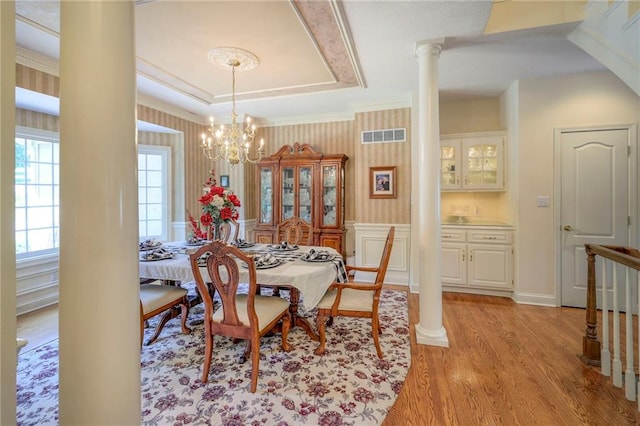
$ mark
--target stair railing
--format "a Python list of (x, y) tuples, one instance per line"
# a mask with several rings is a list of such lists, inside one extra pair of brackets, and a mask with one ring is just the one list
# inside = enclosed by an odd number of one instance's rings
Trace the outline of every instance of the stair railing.
[[(618, 304), (620, 285), (617, 275), (617, 265), (625, 266), (625, 278), (624, 282), (625, 300), (625, 327), (626, 369), (624, 373), (625, 395), (628, 400), (636, 401), (636, 395), (640, 394), (640, 383), (636, 381), (634, 362), (634, 350), (633, 317), (634, 307), (640, 306), (640, 274), (636, 273), (637, 277), (638, 300), (633, 301), (631, 277), (633, 270), (640, 271), (640, 251), (634, 248), (618, 246), (607, 246), (591, 244), (585, 244), (587, 259), (587, 292), (586, 325), (585, 335), (583, 339), (583, 348), (582, 361), (588, 364), (600, 366), (602, 374), (608, 377), (612, 375), (613, 384), (621, 389), (623, 383), (622, 368), (620, 353), (620, 308)], [(596, 259), (597, 255), (601, 256), (603, 261), (601, 286), (602, 290), (601, 304), (602, 308), (602, 339), (606, 343), (602, 346), (598, 336), (597, 324)], [(609, 345), (609, 308), (607, 278), (607, 268), (611, 268), (612, 286), (612, 301), (613, 361)], [(640, 341), (640, 330), (638, 337)]]

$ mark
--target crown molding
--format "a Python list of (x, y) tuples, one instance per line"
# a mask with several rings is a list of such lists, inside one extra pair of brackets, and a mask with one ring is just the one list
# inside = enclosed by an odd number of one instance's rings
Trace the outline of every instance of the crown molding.
[(139, 93), (137, 95), (137, 104), (152, 108), (165, 113), (193, 122), (205, 125), (205, 117), (198, 114), (187, 111), (181, 108), (145, 94)]
[(352, 104), (356, 113), (379, 111), (385, 110), (407, 108), (412, 108), (412, 102), (410, 94), (408, 94), (405, 96), (396, 98), (392, 98), (387, 100), (381, 101), (376, 101), (357, 103)]
[(263, 119), (261, 121), (262, 125), (259, 127), (271, 127), (293, 125), (311, 124), (344, 121), (353, 121), (355, 117), (353, 112), (341, 112), (343, 113), (336, 112), (336, 113), (313, 115), (293, 117), (278, 117), (267, 119), (269, 120)]
[(26, 49), (18, 46), (16, 46), (16, 63), (17, 63), (42, 72), (59, 77), (59, 61), (44, 55)]

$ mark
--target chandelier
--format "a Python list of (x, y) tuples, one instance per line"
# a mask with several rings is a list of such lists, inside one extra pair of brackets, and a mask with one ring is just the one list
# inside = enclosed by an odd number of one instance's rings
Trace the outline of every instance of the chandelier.
[(247, 116), (244, 121), (238, 124), (235, 102), (235, 74), (236, 70), (244, 71), (254, 69), (259, 63), (257, 56), (247, 50), (230, 47), (213, 48), (209, 53), (209, 61), (222, 68), (231, 68), (232, 76), (232, 103), (231, 122), (228, 127), (221, 123), (216, 129), (212, 115), (209, 119), (208, 133), (202, 133), (200, 146), (206, 158), (213, 160), (223, 159), (233, 165), (246, 162), (253, 163), (259, 162), (264, 154), (264, 139), (260, 140), (256, 155), (252, 158), (250, 152), (255, 136), (256, 126), (251, 123), (251, 117)]

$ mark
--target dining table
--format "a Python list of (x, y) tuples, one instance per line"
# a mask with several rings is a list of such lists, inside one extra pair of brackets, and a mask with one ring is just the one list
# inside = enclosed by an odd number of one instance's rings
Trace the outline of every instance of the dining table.
[[(290, 306), (293, 326), (301, 326), (313, 340), (319, 340), (317, 335), (306, 318), (298, 316), (299, 303), (303, 305), (305, 309), (310, 310), (318, 304), (333, 282), (347, 282), (347, 273), (343, 257), (334, 248), (321, 246), (290, 245), (283, 247), (279, 244), (258, 244), (246, 243), (239, 248), (248, 255), (263, 256), (269, 253), (278, 260), (277, 264), (268, 264), (263, 267), (256, 267), (256, 280), (260, 287), (283, 288), (289, 290)], [(160, 280), (168, 284), (181, 285), (195, 280), (189, 258), (189, 254), (195, 252), (202, 244), (189, 245), (186, 241), (162, 243), (166, 258), (150, 259), (142, 253), (139, 264), (140, 280)], [(248, 268), (242, 266), (238, 268), (240, 282), (248, 282), (249, 278)], [(200, 269), (205, 280), (210, 280), (205, 266)], [(317, 259), (309, 253), (322, 253)], [(192, 301), (192, 305), (201, 301), (200, 297)]]

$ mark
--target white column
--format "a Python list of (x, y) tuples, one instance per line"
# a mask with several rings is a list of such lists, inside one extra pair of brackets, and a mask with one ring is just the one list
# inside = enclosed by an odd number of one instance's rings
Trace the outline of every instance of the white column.
[(16, 425), (16, 309), (15, 224), (14, 186), (15, 164), (15, 64), (15, 2), (0, 1), (0, 248), (0, 419), (0, 425)]
[(59, 392), (60, 424), (92, 425), (97, 424), (128, 425), (141, 423), (138, 251), (135, 46), (134, 37), (134, 2), (106, 1), (76, 2), (62, 1), (60, 5), (61, 13), (60, 116), (61, 123), (60, 182), (60, 296), (59, 309), (60, 349)]
[(439, 146), (439, 108), (438, 85), (438, 60), (444, 39), (417, 43), (416, 50), (419, 66), (418, 125), (418, 164), (423, 165), (418, 172), (418, 231), (420, 292), (419, 297), (419, 322), (416, 326), (416, 341), (421, 344), (449, 347), (448, 338), (442, 322), (442, 298), (440, 238), (441, 232), (440, 207), (439, 162), (440, 151)]

